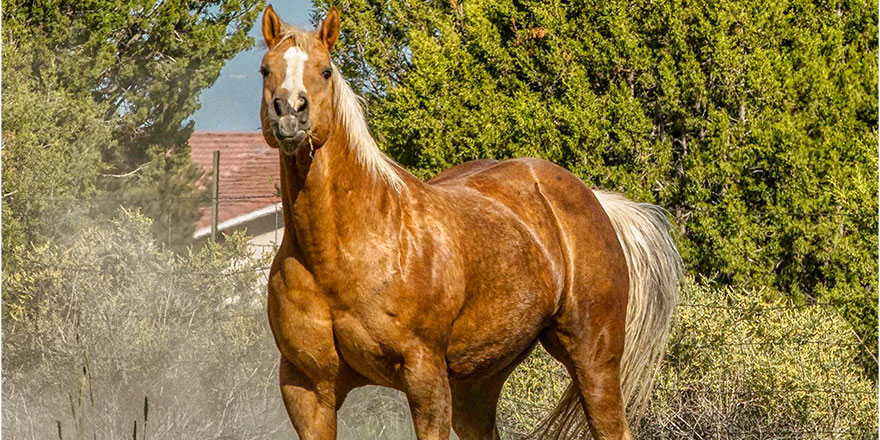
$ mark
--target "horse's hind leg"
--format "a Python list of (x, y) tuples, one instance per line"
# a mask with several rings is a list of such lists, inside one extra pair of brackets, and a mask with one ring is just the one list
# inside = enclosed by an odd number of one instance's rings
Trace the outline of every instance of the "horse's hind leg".
[(620, 362), (623, 351), (626, 304), (602, 304), (601, 300), (594, 297), (584, 303), (589, 303), (589, 310), (570, 311), (559, 316), (556, 323), (542, 332), (540, 340), (549, 353), (566, 367), (582, 399), (591, 433), (596, 440), (632, 439), (625, 416), (620, 380)]
[(478, 383), (470, 382), (453, 384), (452, 389), (453, 408), (452, 421), (453, 429), (461, 440), (495, 440), (500, 439), (496, 424), (496, 412), (498, 399), (504, 381), (492, 378)]

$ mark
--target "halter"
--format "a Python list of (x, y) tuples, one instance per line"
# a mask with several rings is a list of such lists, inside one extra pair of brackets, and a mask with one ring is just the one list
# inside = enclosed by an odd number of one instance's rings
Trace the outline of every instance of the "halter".
[[(321, 147), (315, 147), (313, 143), (312, 134), (310, 129), (305, 132), (308, 140), (309, 146), (309, 158), (313, 158), (316, 150)], [(298, 148), (293, 150), (286, 146), (287, 145), (282, 144), (282, 150), (286, 152), (287, 154), (291, 155), (296, 156)]]
[(312, 159), (314, 158), (314, 153), (316, 149), (313, 144), (312, 139), (311, 131), (310, 129), (306, 132), (309, 143), (310, 150), (309, 153), (309, 158)]

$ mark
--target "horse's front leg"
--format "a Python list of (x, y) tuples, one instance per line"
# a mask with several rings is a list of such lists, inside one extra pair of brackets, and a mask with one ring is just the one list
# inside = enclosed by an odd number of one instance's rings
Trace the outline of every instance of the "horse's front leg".
[(279, 369), (280, 385), (283, 402), (292, 423), (300, 439), (305, 440), (328, 440), (336, 438), (337, 422), (337, 410), (342, 404), (348, 392), (353, 388), (354, 384), (351, 378), (327, 377), (314, 379), (310, 378), (282, 355)]
[(445, 440), (449, 439), (451, 427), (451, 393), (447, 373), (447, 367), (445, 356), (441, 353), (434, 353), (425, 348), (419, 348), (405, 357), (400, 374), (401, 382), (409, 404), (418, 440)]
[(284, 272), (280, 271), (271, 278), (268, 299), (268, 314), (270, 326), (281, 355), (279, 371), (280, 387), (283, 401), (294, 428), (302, 440), (330, 440), (336, 438), (336, 412), (351, 389), (364, 384), (364, 379), (355, 372), (340, 357), (334, 341), (331, 314), (322, 291), (316, 285), (311, 275), (293, 259), (289, 258), (285, 261)]

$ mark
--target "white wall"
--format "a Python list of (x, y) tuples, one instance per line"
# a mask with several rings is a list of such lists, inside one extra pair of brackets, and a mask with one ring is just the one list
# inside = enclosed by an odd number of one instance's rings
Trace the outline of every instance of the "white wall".
[(249, 243), (255, 256), (260, 256), (267, 252), (275, 253), (275, 246), (280, 244), (283, 234), (283, 228), (269, 231), (265, 233), (251, 237)]

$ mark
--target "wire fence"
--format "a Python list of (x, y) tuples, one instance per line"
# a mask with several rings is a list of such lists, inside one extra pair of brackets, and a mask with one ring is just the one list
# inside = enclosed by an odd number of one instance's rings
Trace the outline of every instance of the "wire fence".
[[(215, 272), (170, 270), (166, 269), (136, 270), (120, 267), (109, 268), (103, 267), (92, 267), (77, 265), (48, 265), (40, 261), (25, 257), (20, 257), (27, 263), (40, 266), (46, 269), (59, 272), (108, 276), (130, 276), (187, 277), (232, 277), (242, 274), (260, 272), (268, 273), (270, 266), (257, 266), (241, 268), (230, 268)], [(799, 304), (778, 305), (763, 307), (752, 305), (747, 306), (710, 303), (698, 303), (684, 302), (677, 304), (678, 308), (694, 308), (711, 309), (736, 312), (744, 316), (752, 317), (756, 314), (778, 311), (788, 311), (816, 307), (826, 307), (835, 309), (848, 305), (865, 305), (858, 300), (837, 300), (833, 302), (818, 301), (811, 297), (805, 296), (800, 299), (803, 303)], [(754, 345), (761, 346), (781, 344), (814, 345), (829, 345), (830, 343), (820, 339), (814, 340), (799, 339), (795, 340), (787, 340), (756, 342), (748, 342), (726, 345), (745, 346)], [(857, 345), (870, 354), (870, 349), (862, 342), (849, 345)], [(140, 319), (151, 318), (147, 315), (140, 314), (129, 317)], [(278, 245), (259, 245), (264, 248), (275, 249)], [(167, 315), (152, 317), (156, 319), (168, 319)], [(236, 316), (257, 316), (249, 314)], [(247, 199), (252, 200), (254, 196)]]
[[(23, 256), (24, 261), (51, 271), (102, 276), (143, 276), (166, 277), (233, 277), (243, 274), (262, 272), (267, 274), (271, 266), (256, 266), (241, 268), (232, 268), (215, 272), (158, 269), (150, 270), (134, 270), (121, 267), (108, 268), (67, 265), (51, 265)], [(865, 305), (858, 300), (840, 300), (832, 302), (818, 301), (811, 297), (804, 296), (800, 300), (805, 303), (767, 306), (682, 302), (676, 307), (715, 310), (721, 312), (733, 312), (745, 319), (754, 319), (758, 316), (775, 312), (784, 312), (814, 308), (827, 308), (833, 310), (846, 305)], [(711, 343), (696, 348), (726, 346), (744, 347), (749, 346), (767, 346), (787, 344), (802, 345), (820, 345), (859, 346), (867, 350), (864, 343), (841, 344), (820, 339), (783, 339), (757, 342)], [(138, 319), (168, 319), (168, 315), (120, 314), (116, 316)], [(227, 315), (218, 314), (213, 316), (217, 318), (254, 317), (265, 315), (261, 313)], [(264, 245), (275, 249), (277, 245)]]
[[(880, 217), (880, 213), (871, 211), (851, 211), (840, 208), (832, 210), (800, 210), (782, 209), (778, 210), (756, 209), (732, 209), (725, 207), (698, 207), (678, 206), (669, 209), (670, 213), (681, 214), (722, 214), (730, 216), (777, 217), (845, 217), (876, 218)], [(112, 202), (124, 205), (135, 204), (152, 201), (183, 202), (200, 202), (205, 206), (209, 206), (211, 198), (207, 196), (192, 197), (170, 196), (155, 197), (113, 196), (85, 197), (56, 197), (41, 195), (26, 195), (16, 194), (17, 197), (24, 197), (29, 200), (34, 200), (59, 203), (105, 203)], [(259, 193), (261, 194), (221, 195), (218, 199), (219, 204), (235, 204), (269, 202), (281, 202), (281, 193)], [(4, 199), (11, 196), (3, 196)]]

